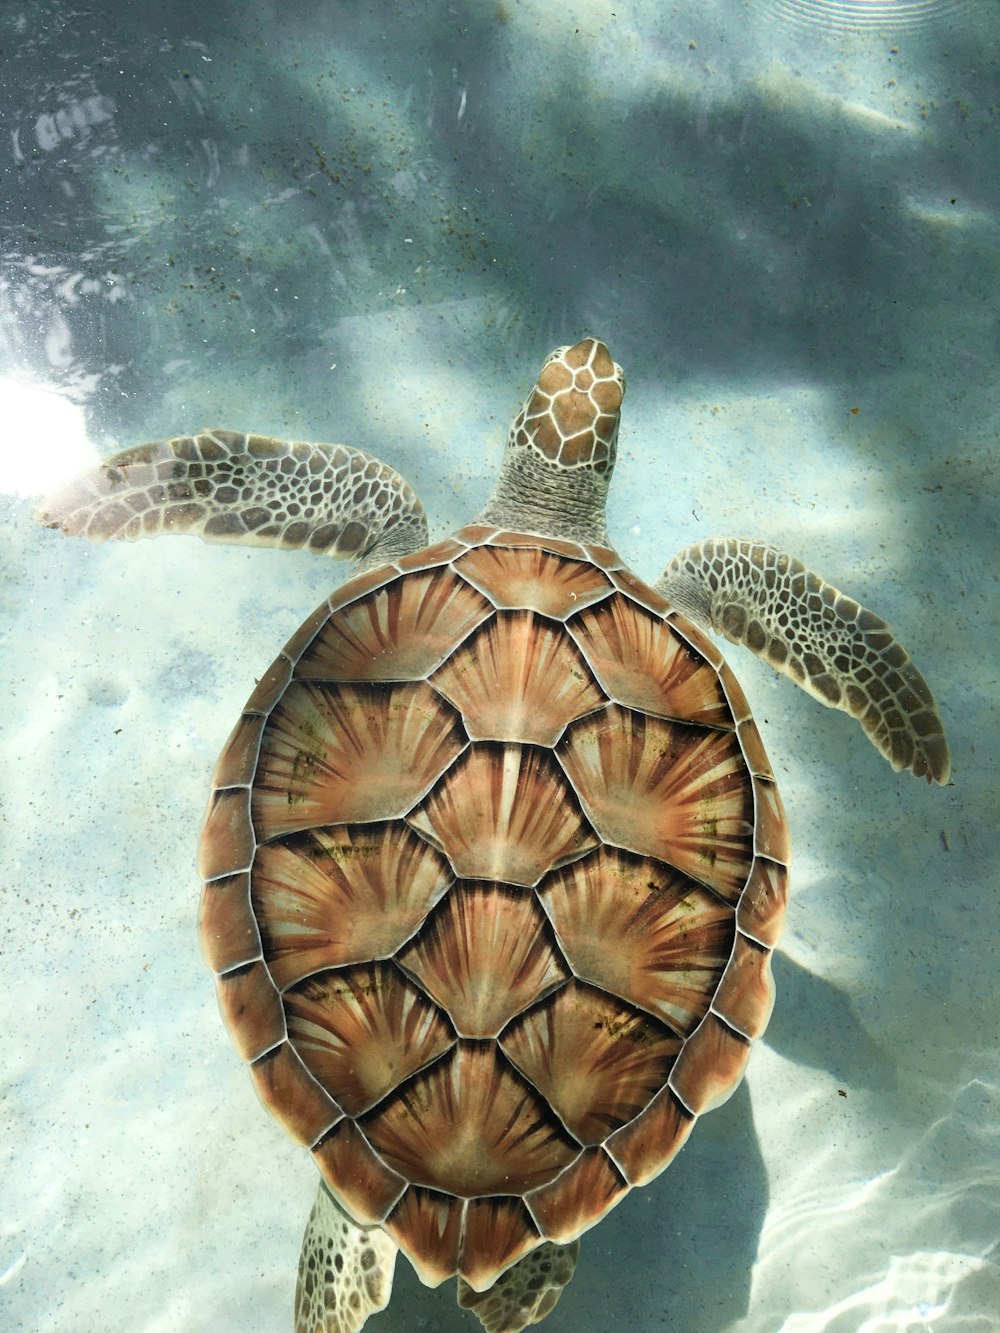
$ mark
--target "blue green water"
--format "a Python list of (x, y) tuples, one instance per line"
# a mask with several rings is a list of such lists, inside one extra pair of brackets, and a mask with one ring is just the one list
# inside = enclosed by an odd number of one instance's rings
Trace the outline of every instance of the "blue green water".
[[(418, 487), (439, 537), (473, 515), (489, 491), (510, 418), (550, 348), (593, 332), (607, 340), (630, 379), (609, 523), (618, 548), (647, 579), (684, 543), (720, 533), (779, 542), (891, 621), (936, 690), (953, 744), (954, 784), (943, 791), (891, 772), (854, 726), (731, 649), (784, 793), (796, 859), (774, 1020), (736, 1097), (703, 1120), (674, 1166), (585, 1237), (579, 1272), (545, 1328), (583, 1333), (626, 1327), (687, 1333), (975, 1333), (1000, 1327), (1000, 1025), (998, 1021), (997, 530), (1000, 22), (992, 1), (893, 6), (723, 0), (354, 4), (313, 1), (138, 5), (23, 1), (0, 12), (0, 561), (0, 797), (2, 1172), (0, 1179), (0, 1327), (25, 1333), (288, 1329), (299, 1242), (315, 1185), (313, 1165), (264, 1114), (223, 1031), (196, 944), (194, 846), (213, 761), (257, 676), (343, 571), (307, 556), (207, 547), (191, 538), (100, 549), (37, 527), (30, 500), (96, 454), (210, 424), (357, 445), (390, 461)], [(448, 1287), (427, 1292), (401, 1260), (394, 1303), (371, 1330), (470, 1330)]]

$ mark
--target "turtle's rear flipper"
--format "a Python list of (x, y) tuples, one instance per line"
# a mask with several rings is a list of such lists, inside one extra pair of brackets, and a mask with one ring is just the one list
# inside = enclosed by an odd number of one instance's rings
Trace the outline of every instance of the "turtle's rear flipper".
[(191, 533), (210, 541), (307, 549), (339, 558), (380, 561), (418, 549), (427, 543), (427, 518), (410, 485), (393, 469), (367, 453), (341, 445), (292, 442), (218, 429), (138, 446), (110, 457), (42, 502), (37, 513), (44, 525), (97, 541), (109, 539), (134, 540), (169, 533)]
[(936, 704), (925, 679), (882, 619), (830, 585), (792, 556), (774, 547), (737, 538), (716, 538), (697, 543), (679, 552), (669, 563), (655, 587), (671, 604), (698, 624), (744, 646), (790, 678), (825, 705), (841, 709), (857, 719), (869, 738), (896, 770), (904, 769), (944, 785), (950, 774), (949, 748)]
[(370, 1315), (385, 1308), (390, 1298), (397, 1247), (380, 1227), (363, 1228), (354, 1223), (336, 1204), (325, 1185), (321, 1184), (305, 1230), (299, 1265), (295, 1302), (295, 1333), (359, 1333)]
[(519, 1333), (530, 1325), (539, 1323), (554, 1307), (573, 1274), (579, 1255), (579, 1241), (566, 1245), (544, 1242), (505, 1272), (492, 1287), (481, 1293), (476, 1292), (463, 1279), (459, 1279), (458, 1302), (461, 1307), (471, 1309), (479, 1319), (487, 1333)]

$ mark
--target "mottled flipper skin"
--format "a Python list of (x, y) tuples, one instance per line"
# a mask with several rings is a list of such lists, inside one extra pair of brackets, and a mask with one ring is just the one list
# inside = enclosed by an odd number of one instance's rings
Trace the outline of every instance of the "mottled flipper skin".
[(463, 1280), (459, 1279), (458, 1304), (476, 1313), (487, 1333), (519, 1333), (528, 1326), (539, 1323), (551, 1312), (572, 1276), (579, 1256), (580, 1245), (578, 1241), (568, 1245), (559, 1245), (548, 1242), (537, 1248), (504, 1273), (491, 1288), (478, 1294)]
[(869, 739), (897, 771), (903, 769), (943, 785), (950, 779), (950, 754), (944, 730), (930, 687), (884, 620), (832, 586), (793, 557), (773, 546), (736, 538), (714, 538), (691, 545), (674, 556), (655, 586), (669, 601), (698, 624), (744, 646), (790, 678), (826, 706), (842, 709), (858, 720)]
[(311, 550), (362, 564), (389, 559), (427, 545), (426, 513), (409, 484), (390, 467), (363, 451), (340, 445), (280, 441), (269, 437), (217, 429), (137, 446), (112, 456), (50, 497), (40, 506), (39, 517), (47, 526), (92, 540), (131, 540), (171, 533), (199, 535), (207, 541)]
[(390, 1298), (397, 1247), (380, 1227), (363, 1228), (354, 1223), (335, 1202), (326, 1187), (321, 1184), (305, 1230), (300, 1258), (295, 1303), (295, 1333), (359, 1333), (370, 1315), (385, 1308)]
[[(294, 1333), (359, 1333), (369, 1316), (387, 1307), (390, 1298), (397, 1247), (380, 1227), (361, 1227), (354, 1223), (333, 1199), (325, 1185), (321, 1184), (304, 1233), (296, 1288)], [(481, 1294), (460, 1278), (458, 1285), (458, 1304), (476, 1314), (487, 1333), (517, 1333), (541, 1321), (551, 1312), (574, 1273), (580, 1250), (579, 1241), (566, 1245), (544, 1243), (505, 1272), (491, 1288)]]

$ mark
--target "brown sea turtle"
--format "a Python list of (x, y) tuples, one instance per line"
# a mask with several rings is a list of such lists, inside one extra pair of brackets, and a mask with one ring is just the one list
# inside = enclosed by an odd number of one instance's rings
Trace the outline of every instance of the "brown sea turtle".
[(705, 540), (675, 555), (654, 588), (634, 577), (609, 545), (604, 521), (625, 380), (605, 345), (592, 337), (552, 353), (512, 427), (496, 490), (479, 517), (447, 540), (429, 546), (425, 512), (409, 484), (392, 469), (361, 451), (215, 430), (132, 449), (107, 460), (45, 505), (48, 525), (99, 540), (194, 532), (209, 540), (310, 549), (355, 561), (357, 573), (306, 621), (257, 685), (219, 760), (200, 845), (202, 942), (227, 1026), (265, 1105), (313, 1156), (323, 1178), (304, 1238), (296, 1299), (296, 1333), (353, 1333), (387, 1303), (398, 1248), (430, 1286), (457, 1274), (460, 1300), (491, 1330), (521, 1330), (551, 1311), (575, 1266), (580, 1234), (672, 1161), (698, 1116), (733, 1092), (773, 1006), (770, 959), (784, 916), (789, 851), (781, 802), (744, 694), (705, 629), (747, 646), (825, 703), (850, 712), (893, 766), (945, 783), (950, 763), (942, 725), (926, 682), (883, 622), (778, 549), (742, 539)]

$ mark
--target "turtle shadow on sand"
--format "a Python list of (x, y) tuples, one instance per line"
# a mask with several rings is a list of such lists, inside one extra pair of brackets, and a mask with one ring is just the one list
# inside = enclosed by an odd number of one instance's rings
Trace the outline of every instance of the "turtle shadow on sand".
[(836, 1084), (849, 1084), (854, 1088), (891, 1094), (898, 1082), (894, 1062), (869, 1035), (849, 996), (831, 982), (813, 973), (781, 952), (776, 952), (773, 961), (773, 971), (778, 999), (765, 1041), (780, 1055), (798, 1065), (825, 1071)]
[[(543, 1326), (555, 1333), (585, 1333), (605, 1329), (683, 1329), (685, 1333), (717, 1333), (744, 1315), (748, 1305), (752, 1272), (769, 1200), (765, 1167), (753, 1129), (750, 1092), (742, 1084), (725, 1105), (705, 1118), (664, 1175), (643, 1190), (635, 1192), (582, 1239), (579, 1270)], [(469, 1316), (454, 1308), (448, 1289), (424, 1288), (408, 1265), (400, 1265), (396, 1275), (393, 1305), (406, 1311), (406, 1328), (414, 1333), (470, 1333)]]

